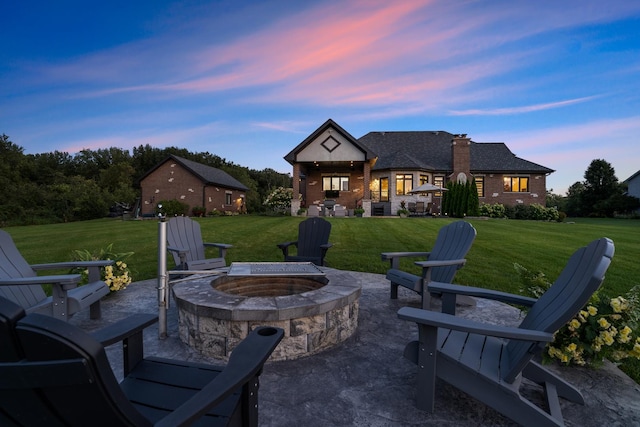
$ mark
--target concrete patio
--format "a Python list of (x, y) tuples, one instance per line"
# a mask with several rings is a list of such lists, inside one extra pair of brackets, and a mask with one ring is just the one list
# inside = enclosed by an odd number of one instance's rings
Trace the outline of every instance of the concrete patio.
[[(401, 357), (405, 344), (417, 337), (416, 325), (397, 319), (396, 311), (404, 305), (419, 306), (419, 296), (408, 291), (401, 292), (398, 300), (389, 300), (389, 284), (382, 274), (352, 273), (362, 286), (358, 328), (355, 334), (336, 347), (314, 355), (294, 360), (267, 363), (261, 377), (260, 400), (260, 426), (323, 426), (506, 426), (515, 424), (488, 407), (440, 381), (437, 385), (436, 412), (429, 414), (414, 408), (417, 367)], [(640, 426), (640, 387), (609, 362), (603, 368), (596, 370), (549, 365), (549, 369), (555, 371), (582, 391), (586, 401), (585, 407), (561, 401), (565, 421), (568, 426)], [(146, 312), (157, 313), (157, 280), (132, 283), (127, 289), (103, 299), (103, 317), (101, 321), (89, 320), (88, 310), (78, 314), (69, 321), (87, 330), (93, 330), (134, 313)], [(145, 331), (145, 354), (171, 358), (222, 363), (205, 357), (182, 344), (178, 338), (177, 311), (173, 302), (168, 314), (168, 338), (159, 340), (157, 325)], [(515, 308), (491, 301), (477, 300), (477, 307), (460, 309), (461, 316), (502, 324), (517, 324), (521, 313)], [(121, 354), (119, 346), (110, 346), (107, 353), (117, 375), (122, 377)], [(540, 388), (526, 383), (524, 393), (535, 398), (540, 395)]]

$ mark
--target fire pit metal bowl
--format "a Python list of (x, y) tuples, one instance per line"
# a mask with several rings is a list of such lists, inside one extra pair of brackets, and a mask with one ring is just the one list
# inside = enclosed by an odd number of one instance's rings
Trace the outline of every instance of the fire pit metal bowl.
[(352, 335), (357, 328), (361, 285), (349, 272), (314, 266), (306, 272), (297, 272), (285, 271), (290, 263), (254, 263), (262, 273), (247, 273), (247, 264), (235, 269), (233, 263), (228, 273), (215, 276), (197, 276), (175, 283), (172, 287), (179, 314), (179, 333), (182, 341), (206, 355), (226, 360), (233, 349), (255, 327), (263, 325), (282, 327), (285, 332), (285, 337), (271, 356), (271, 360), (288, 360), (311, 355), (338, 344)]

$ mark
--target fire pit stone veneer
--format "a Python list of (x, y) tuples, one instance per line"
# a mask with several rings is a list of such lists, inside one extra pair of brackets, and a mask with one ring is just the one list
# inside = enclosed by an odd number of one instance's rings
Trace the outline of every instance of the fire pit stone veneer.
[(226, 360), (237, 344), (244, 339), (251, 330), (258, 326), (274, 326), (282, 328), (285, 332), (284, 338), (271, 356), (271, 360), (289, 360), (314, 354), (344, 341), (356, 331), (358, 323), (359, 299), (361, 287), (357, 279), (347, 272), (323, 267), (324, 277), (317, 278), (323, 282), (315, 289), (289, 295), (281, 295), (276, 291), (273, 296), (243, 296), (214, 289), (217, 281), (222, 283), (221, 289), (227, 289), (232, 278), (224, 275), (199, 277), (177, 283), (172, 286), (179, 313), (179, 334), (182, 341), (205, 355)]

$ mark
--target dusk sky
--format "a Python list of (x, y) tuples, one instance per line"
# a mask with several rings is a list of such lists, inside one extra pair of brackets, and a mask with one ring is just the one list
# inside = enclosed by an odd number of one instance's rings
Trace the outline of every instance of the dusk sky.
[(208, 152), (249, 168), (292, 172), (283, 157), (330, 117), (357, 139), (370, 131), (440, 130), (467, 134), (476, 142), (504, 142), (518, 156), (555, 170), (547, 179), (547, 189), (562, 195), (572, 183), (584, 180), (584, 173), (593, 159), (604, 159), (613, 166), (621, 182), (640, 169), (640, 1), (619, 0), (507, 1), (285, 1), (103, 1), (0, 1), (0, 130), (29, 154), (115, 147), (126, 149), (145, 144), (160, 148), (174, 146), (194, 152)]

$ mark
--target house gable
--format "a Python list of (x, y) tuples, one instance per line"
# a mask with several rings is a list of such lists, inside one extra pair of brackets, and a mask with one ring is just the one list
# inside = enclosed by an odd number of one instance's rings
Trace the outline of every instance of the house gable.
[(361, 162), (369, 160), (375, 157), (374, 153), (363, 146), (350, 134), (331, 119), (329, 119), (321, 126), (289, 153), (285, 156), (285, 160), (292, 164), (296, 163), (331, 162)]

